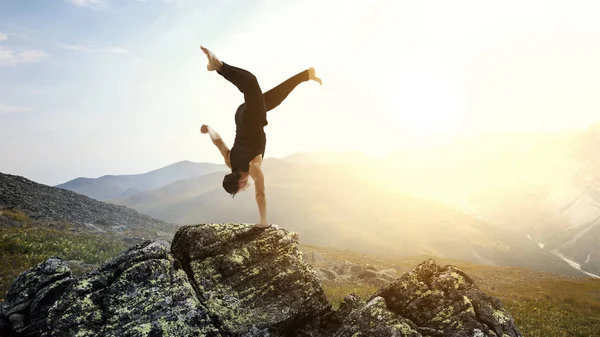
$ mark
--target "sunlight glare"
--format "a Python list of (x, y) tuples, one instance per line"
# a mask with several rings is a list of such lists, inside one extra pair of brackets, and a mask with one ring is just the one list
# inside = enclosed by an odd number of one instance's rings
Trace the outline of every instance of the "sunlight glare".
[(397, 71), (387, 78), (384, 90), (385, 94), (385, 114), (387, 118), (397, 131), (410, 138), (408, 142), (415, 146), (429, 146), (443, 142), (465, 131), (466, 127), (461, 123), (461, 119), (464, 107), (461, 101), (461, 94), (459, 86), (447, 78), (443, 72), (434, 68), (424, 68), (414, 67), (410, 69)]

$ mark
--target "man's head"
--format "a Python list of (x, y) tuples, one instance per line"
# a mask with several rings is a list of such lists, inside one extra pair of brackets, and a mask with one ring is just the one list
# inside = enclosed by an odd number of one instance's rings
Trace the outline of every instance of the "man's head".
[(228, 174), (224, 176), (222, 187), (233, 197), (240, 191), (244, 191), (248, 188), (249, 184), (248, 179), (248, 174), (244, 175), (237, 171), (232, 171), (234, 172)]

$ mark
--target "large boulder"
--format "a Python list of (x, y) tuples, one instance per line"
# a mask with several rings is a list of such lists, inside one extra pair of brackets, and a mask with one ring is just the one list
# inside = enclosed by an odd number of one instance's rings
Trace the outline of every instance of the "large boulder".
[[(389, 317), (390, 312), (395, 317), (407, 319), (417, 327), (417, 331), (423, 335), (435, 337), (482, 336), (522, 336), (514, 323), (513, 317), (502, 307), (501, 302), (496, 298), (484, 294), (476, 285), (470, 277), (453, 265), (442, 267), (437, 264), (430, 258), (372, 295), (369, 302), (378, 301), (374, 306), (377, 310), (384, 309), (385, 317)], [(386, 303), (382, 308), (380, 298)]]
[(22, 273), (13, 283), (6, 295), (5, 301), (0, 306), (0, 336), (40, 336), (48, 310), (63, 293), (68, 286), (72, 283), (71, 272), (66, 262), (56, 257), (52, 257)]
[(148, 241), (137, 245), (102, 265), (99, 269), (84, 275), (69, 287), (66, 292), (49, 311), (44, 337), (76, 337), (97, 336), (108, 337), (129, 336), (134, 337), (153, 336), (220, 336), (219, 331), (215, 326), (206, 309), (199, 301), (183, 270), (174, 267), (175, 262), (169, 253), (169, 245), (165, 242), (152, 242)]
[(253, 330), (253, 335), (280, 336), (316, 335), (311, 332), (324, 324), (333, 311), (313, 268), (302, 260), (297, 234), (286, 230), (276, 228), (260, 229), (253, 225), (237, 224), (213, 224), (182, 227), (175, 235), (172, 245), (172, 253), (181, 261), (200, 300), (219, 322), (221, 330), (228, 336), (242, 336)]

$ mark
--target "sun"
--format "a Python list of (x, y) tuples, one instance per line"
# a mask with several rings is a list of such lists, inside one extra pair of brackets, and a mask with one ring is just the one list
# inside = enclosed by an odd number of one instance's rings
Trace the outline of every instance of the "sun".
[(436, 72), (432, 69), (416, 69), (399, 72), (387, 80), (385, 87), (385, 111), (388, 122), (394, 123), (393, 127), (402, 137), (405, 147), (427, 147), (445, 142), (459, 134), (464, 130), (464, 126), (461, 122), (463, 109), (462, 98), (459, 86), (441, 74)]

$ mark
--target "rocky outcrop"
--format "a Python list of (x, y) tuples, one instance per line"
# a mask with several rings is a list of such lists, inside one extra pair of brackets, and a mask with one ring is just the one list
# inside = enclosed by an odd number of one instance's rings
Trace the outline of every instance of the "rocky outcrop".
[[(14, 283), (0, 309), (0, 334), (11, 337), (34, 336), (50, 337), (115, 336), (153, 337), (184, 336), (280, 337), (425, 336), (521, 336), (511, 317), (498, 300), (482, 293), (467, 275), (454, 266), (440, 267), (432, 260), (428, 260), (381, 288), (365, 302), (354, 294), (349, 294), (337, 310), (333, 310), (317, 277), (317, 271), (303, 260), (299, 247), (297, 234), (276, 228), (261, 229), (245, 224), (206, 224), (182, 227), (176, 234), (170, 247), (168, 243), (147, 241), (133, 247), (98, 268), (74, 280), (65, 262), (52, 258), (22, 274)], [(380, 271), (375, 273), (386, 274), (392, 271)]]
[(201, 225), (184, 227), (177, 232), (172, 245), (173, 255), (180, 259), (200, 299), (217, 318), (224, 333), (229, 336), (240, 336), (249, 331), (261, 331), (283, 336), (302, 334), (320, 325), (332, 312), (331, 306), (327, 299), (311, 265), (304, 263), (298, 245), (298, 235), (282, 229), (259, 229), (253, 226), (224, 224), (222, 225)]
[(72, 285), (48, 312), (47, 324), (44, 330), (43, 337), (71, 337), (94, 336), (111, 337), (128, 336), (220, 336), (218, 330), (208, 315), (207, 310), (196, 297), (185, 273), (182, 269), (174, 268), (175, 261), (169, 253), (169, 248), (167, 242), (146, 242), (135, 246), (106, 263), (98, 269), (81, 277)]
[[(433, 260), (429, 259), (391, 283), (377, 291), (371, 298), (366, 306), (373, 305), (371, 311), (383, 311), (382, 316), (394, 318), (393, 323), (399, 317), (406, 319), (414, 324), (422, 335), (446, 337), (459, 336), (521, 336), (512, 317), (502, 306), (498, 299), (484, 294), (475, 284), (470, 277), (455, 266), (440, 267)], [(381, 304), (381, 300), (385, 301), (385, 308)]]
[(0, 173), (0, 210), (4, 208), (14, 208), (22, 210), (33, 220), (63, 220), (73, 224), (84, 230), (95, 232), (114, 232), (123, 235), (156, 239), (160, 238), (170, 239), (176, 230), (176, 226), (150, 217), (128, 208), (98, 201), (82, 195), (63, 189), (40, 184), (20, 176)]
[(60, 259), (53, 257), (21, 274), (14, 282), (6, 295), (5, 302), (0, 304), (0, 336), (39, 336), (44, 325), (48, 310), (63, 293), (66, 288), (72, 283), (71, 272), (66, 263)]

